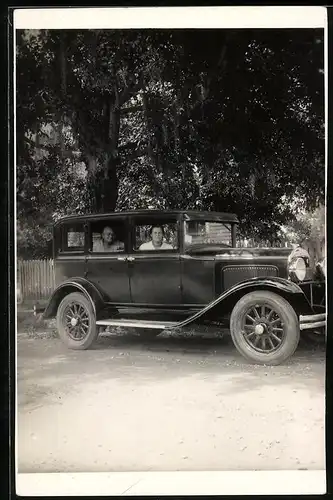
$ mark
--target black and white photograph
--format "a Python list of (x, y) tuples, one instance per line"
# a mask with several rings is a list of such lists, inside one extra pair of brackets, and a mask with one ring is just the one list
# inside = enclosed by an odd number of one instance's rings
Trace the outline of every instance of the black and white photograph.
[(14, 14), (15, 255), (16, 301), (16, 395), (15, 440), (16, 489), (19, 496), (122, 495), (320, 494), (326, 492), (325, 406), (327, 270), (326, 213), (327, 155), (327, 68), (326, 9), (321, 7), (190, 7), (112, 8), (15, 9)]

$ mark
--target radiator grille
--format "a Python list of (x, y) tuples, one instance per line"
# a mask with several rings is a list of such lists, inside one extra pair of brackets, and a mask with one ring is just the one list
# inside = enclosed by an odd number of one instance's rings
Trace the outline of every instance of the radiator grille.
[(273, 277), (278, 276), (278, 269), (274, 266), (229, 266), (224, 268), (223, 267), (222, 275), (223, 285), (223, 289), (225, 290), (238, 283), (242, 281), (256, 277)]

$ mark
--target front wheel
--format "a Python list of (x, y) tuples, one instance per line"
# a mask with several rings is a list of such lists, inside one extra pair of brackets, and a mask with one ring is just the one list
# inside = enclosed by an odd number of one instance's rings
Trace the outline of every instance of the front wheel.
[(258, 291), (245, 294), (236, 304), (232, 312), (230, 320), (230, 329), (233, 342), (239, 353), (247, 359), (257, 364), (278, 365), (284, 362), (293, 355), (298, 345), (300, 337), (299, 322), (296, 314), (292, 306), (283, 298), (275, 293), (264, 291)]
[(57, 327), (60, 337), (68, 348), (76, 350), (84, 350), (89, 348), (97, 338), (98, 334), (98, 330), (96, 327), (96, 320), (94, 311), (91, 303), (82, 293), (75, 292), (66, 296), (61, 302), (58, 308), (57, 315)]

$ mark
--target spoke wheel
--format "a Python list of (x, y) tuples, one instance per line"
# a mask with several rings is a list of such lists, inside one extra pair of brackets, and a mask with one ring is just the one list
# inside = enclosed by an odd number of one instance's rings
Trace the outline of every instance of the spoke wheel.
[(242, 325), (242, 330), (244, 338), (251, 348), (260, 353), (271, 353), (279, 349), (283, 342), (285, 335), (285, 331), (283, 321), (278, 312), (271, 306), (266, 303), (251, 305), (243, 318)]
[(245, 295), (237, 302), (231, 314), (230, 325), (231, 335), (234, 343), (239, 352), (246, 358), (258, 364), (277, 365), (282, 363), (288, 359), (294, 352), (298, 344), (300, 335), (299, 330), (298, 320), (295, 312), (291, 305), (283, 298), (275, 293), (264, 291), (257, 291)]
[(81, 293), (74, 292), (66, 296), (60, 303), (57, 314), (57, 324), (59, 335), (63, 342), (71, 349), (87, 349), (90, 347), (97, 337), (98, 333), (96, 326), (96, 319), (92, 305), (88, 299)]

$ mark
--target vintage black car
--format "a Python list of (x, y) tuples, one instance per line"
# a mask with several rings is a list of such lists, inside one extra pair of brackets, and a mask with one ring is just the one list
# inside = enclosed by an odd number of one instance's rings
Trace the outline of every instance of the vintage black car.
[(54, 225), (54, 261), (57, 286), (45, 309), (35, 307), (36, 312), (43, 312), (43, 318), (56, 317), (60, 337), (70, 349), (88, 349), (95, 341), (101, 329), (111, 326), (135, 327), (145, 335), (156, 335), (165, 330), (174, 330), (191, 324), (213, 322), (220, 328), (229, 328), (235, 346), (246, 359), (258, 364), (276, 365), (284, 362), (293, 354), (298, 345), (301, 331), (308, 330), (325, 335), (326, 318), (325, 299), (325, 272), (323, 266), (311, 267), (308, 253), (301, 248), (239, 248), (236, 243), (238, 220), (235, 214), (184, 210), (141, 210), (137, 211), (64, 217)]

